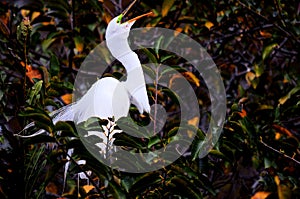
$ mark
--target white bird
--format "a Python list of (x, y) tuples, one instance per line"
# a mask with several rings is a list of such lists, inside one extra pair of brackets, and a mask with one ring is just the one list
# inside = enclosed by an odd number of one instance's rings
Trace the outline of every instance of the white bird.
[[(150, 106), (147, 94), (143, 72), (140, 61), (136, 53), (131, 50), (128, 43), (128, 38), (130, 30), (135, 21), (145, 16), (152, 14), (152, 12), (147, 13), (134, 18), (122, 23), (122, 19), (133, 5), (137, 1), (135, 0), (119, 15), (111, 20), (108, 25), (105, 36), (107, 46), (113, 56), (122, 63), (126, 70), (127, 76), (126, 81), (122, 82), (114, 78), (110, 77), (101, 78), (94, 83), (84, 96), (76, 102), (61, 108), (49, 114), (53, 119), (54, 124), (60, 121), (74, 121), (76, 124), (86, 120), (91, 117), (98, 117), (102, 119), (112, 118), (113, 116), (117, 120), (128, 115), (129, 109), (131, 103), (135, 105), (141, 114), (144, 112), (150, 113)], [(36, 133), (28, 136), (20, 136), (23, 137), (32, 137), (44, 133), (40, 131)], [(26, 129), (35, 125), (32, 122), (24, 128)]]
[[(126, 70), (127, 76), (126, 81), (122, 82), (112, 77), (107, 77), (97, 80), (91, 87), (83, 97), (76, 102), (61, 108), (49, 114), (53, 119), (54, 124), (60, 121), (73, 121), (77, 124), (86, 120), (91, 117), (98, 117), (102, 119), (113, 118), (117, 120), (128, 115), (129, 109), (131, 103), (135, 105), (141, 114), (144, 112), (150, 113), (150, 106), (147, 94), (143, 72), (140, 61), (136, 53), (131, 50), (127, 41), (131, 27), (139, 18), (152, 14), (152, 12), (147, 13), (134, 18), (122, 23), (122, 19), (136, 1), (135, 0), (118, 16), (112, 19), (109, 23), (105, 34), (107, 46), (113, 56), (122, 63)], [(97, 145), (101, 151), (105, 153), (105, 148), (114, 141), (112, 140), (113, 133), (107, 138), (105, 132), (91, 132), (86, 136), (96, 135), (104, 140)], [(25, 136), (19, 135), (18, 136), (25, 138), (33, 137), (45, 133), (44, 129), (33, 134)], [(25, 130), (35, 125), (32, 123), (23, 128)], [(73, 152), (73, 148), (68, 150), (68, 155), (71, 156)], [(65, 167), (65, 176), (70, 163), (68, 162)]]
[(75, 116), (74, 118), (76, 122), (82, 122), (93, 116), (104, 118), (113, 117), (117, 120), (121, 117), (127, 116), (128, 114), (130, 103), (134, 104), (142, 115), (144, 111), (148, 113), (150, 112), (150, 107), (146, 89), (144, 76), (140, 61), (136, 53), (131, 50), (127, 41), (131, 27), (136, 20), (152, 13), (147, 13), (123, 23), (121, 22), (122, 18), (128, 10), (127, 8), (122, 14), (112, 19), (108, 25), (105, 36), (107, 46), (113, 56), (122, 63), (126, 70), (127, 74), (127, 78), (125, 82), (121, 82), (114, 78), (110, 77), (103, 78), (97, 81), (79, 101), (74, 105), (73, 110)]

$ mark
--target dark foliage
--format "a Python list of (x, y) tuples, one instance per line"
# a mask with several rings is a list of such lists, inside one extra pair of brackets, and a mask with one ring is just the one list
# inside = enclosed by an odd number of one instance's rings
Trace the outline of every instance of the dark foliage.
[[(227, 98), (227, 115), (220, 139), (214, 148), (207, 156), (201, 159), (197, 158), (197, 145), (203, 140), (210, 113), (210, 102), (206, 84), (186, 61), (162, 51), (147, 49), (137, 51), (143, 62), (148, 60), (160, 64), (170, 65), (185, 77), (193, 87), (198, 98), (202, 116), (190, 151), (169, 166), (160, 170), (142, 174), (130, 174), (116, 171), (102, 164), (91, 155), (84, 146), (72, 122), (59, 122), (54, 125), (48, 113), (70, 103), (76, 76), (82, 62), (92, 49), (104, 40), (105, 29), (109, 20), (129, 4), (129, 1), (73, 0), (20, 0), (18, 1), (1, 1), (0, 6), (0, 155), (1, 162), (0, 173), (0, 198), (231, 198), (300, 198), (300, 144), (300, 69), (299, 65), (300, 33), (300, 3), (295, 0), (251, 1), (253, 0), (211, 1), (196, 0), (186, 1), (165, 0), (161, 1), (139, 0), (129, 15), (129, 19), (152, 9), (154, 16), (137, 22), (135, 27), (160, 27), (172, 29), (188, 35), (205, 47), (220, 70), (226, 90)], [(150, 151), (161, 147), (176, 138), (176, 128), (180, 122), (177, 113), (179, 109), (175, 97), (166, 88), (149, 85), (148, 90), (151, 103), (157, 102), (165, 106), (168, 111), (173, 113), (162, 133), (149, 139), (135, 139), (124, 133), (115, 136), (116, 144), (136, 152)], [(125, 72), (119, 62), (114, 62), (105, 75), (120, 76)], [(139, 117), (136, 109), (131, 107), (131, 116), (140, 124), (148, 123), (147, 119)], [(28, 138), (20, 138), (15, 134), (29, 135), (43, 128), (49, 133)], [(78, 173), (87, 173), (93, 171), (88, 180), (78, 178)], [(24, 132), (20, 131), (31, 121), (35, 121), (35, 126)], [(70, 161), (70, 166), (65, 180), (64, 165)], [(74, 152), (70, 158), (66, 151), (74, 147)], [(77, 160), (86, 160), (86, 164), (82, 165)], [(108, 121), (94, 121), (104, 124)], [(95, 74), (95, 78), (103, 74)]]

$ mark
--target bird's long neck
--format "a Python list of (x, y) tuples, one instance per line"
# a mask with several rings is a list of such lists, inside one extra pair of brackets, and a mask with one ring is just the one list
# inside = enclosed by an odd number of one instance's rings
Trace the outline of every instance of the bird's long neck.
[(127, 80), (125, 81), (125, 85), (131, 95), (132, 94), (138, 89), (141, 88), (145, 89), (145, 80), (141, 64), (137, 54), (132, 51), (131, 51), (118, 58), (118, 60), (122, 63), (126, 70), (127, 74)]

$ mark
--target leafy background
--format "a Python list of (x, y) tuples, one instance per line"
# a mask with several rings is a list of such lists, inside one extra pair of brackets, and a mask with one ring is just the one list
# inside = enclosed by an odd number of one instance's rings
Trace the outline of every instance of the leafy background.
[[(138, 21), (135, 27), (162, 27), (176, 30), (190, 36), (206, 48), (220, 70), (226, 90), (227, 98), (227, 117), (220, 139), (209, 155), (201, 159), (196, 158), (199, 151), (197, 147), (203, 138), (209, 115), (210, 102), (205, 84), (199, 75), (183, 60), (152, 48), (137, 52), (146, 64), (147, 59), (171, 66), (184, 75), (193, 87), (198, 97), (202, 116), (197, 134), (189, 152), (169, 166), (157, 171), (141, 174), (122, 173), (111, 169), (100, 163), (88, 152), (80, 141), (73, 122), (61, 122), (54, 124), (48, 113), (71, 102), (74, 80), (81, 63), (89, 52), (98, 44), (104, 40), (105, 29), (110, 19), (118, 14), (130, 1), (36, 0), (20, 0), (18, 1), (1, 1), (0, 12), (0, 83), (0, 156), (1, 160), (0, 175), (0, 198), (208, 198), (300, 198), (300, 151), (299, 147), (300, 131), (300, 69), (299, 65), (300, 33), (299, 21), (300, 5), (298, 1), (273, 0), (265, 1), (238, 0), (226, 1), (178, 1), (174, 0), (152, 1), (148, 0), (138, 1), (129, 15), (129, 18), (152, 10), (155, 16)], [(175, 138), (178, 115), (174, 114), (160, 136), (149, 140), (141, 140), (133, 139), (125, 133), (116, 136), (116, 143), (135, 151), (150, 151), (163, 145)], [(167, 90), (152, 85), (148, 87), (151, 104), (155, 101), (166, 106), (168, 112), (175, 113), (179, 110), (173, 97)], [(28, 132), (20, 132), (28, 135), (40, 129), (46, 129), (50, 134), (24, 139), (16, 136), (30, 121), (35, 121), (36, 126)], [(117, 76), (124, 73), (122, 66), (116, 62), (107, 73)], [(131, 115), (141, 122), (148, 122), (137, 116), (136, 108), (132, 107)], [(65, 178), (64, 165), (70, 161), (70, 166)], [(71, 158), (66, 154), (69, 148), (75, 148)], [(86, 164), (81, 164), (78, 160), (86, 160)], [(193, 119), (187, 125), (193, 124)]]

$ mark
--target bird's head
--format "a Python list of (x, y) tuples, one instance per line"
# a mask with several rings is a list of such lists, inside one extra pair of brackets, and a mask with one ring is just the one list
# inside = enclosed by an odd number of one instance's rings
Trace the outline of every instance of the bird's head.
[(149, 12), (136, 17), (125, 22), (122, 22), (123, 17), (124, 17), (129, 10), (134, 4), (136, 1), (136, 0), (132, 2), (121, 14), (114, 18), (110, 21), (106, 30), (106, 35), (105, 33), (106, 40), (112, 39), (113, 38), (117, 40), (120, 39), (127, 39), (129, 35), (130, 30), (135, 21), (145, 16), (148, 16), (152, 14), (152, 12)]

